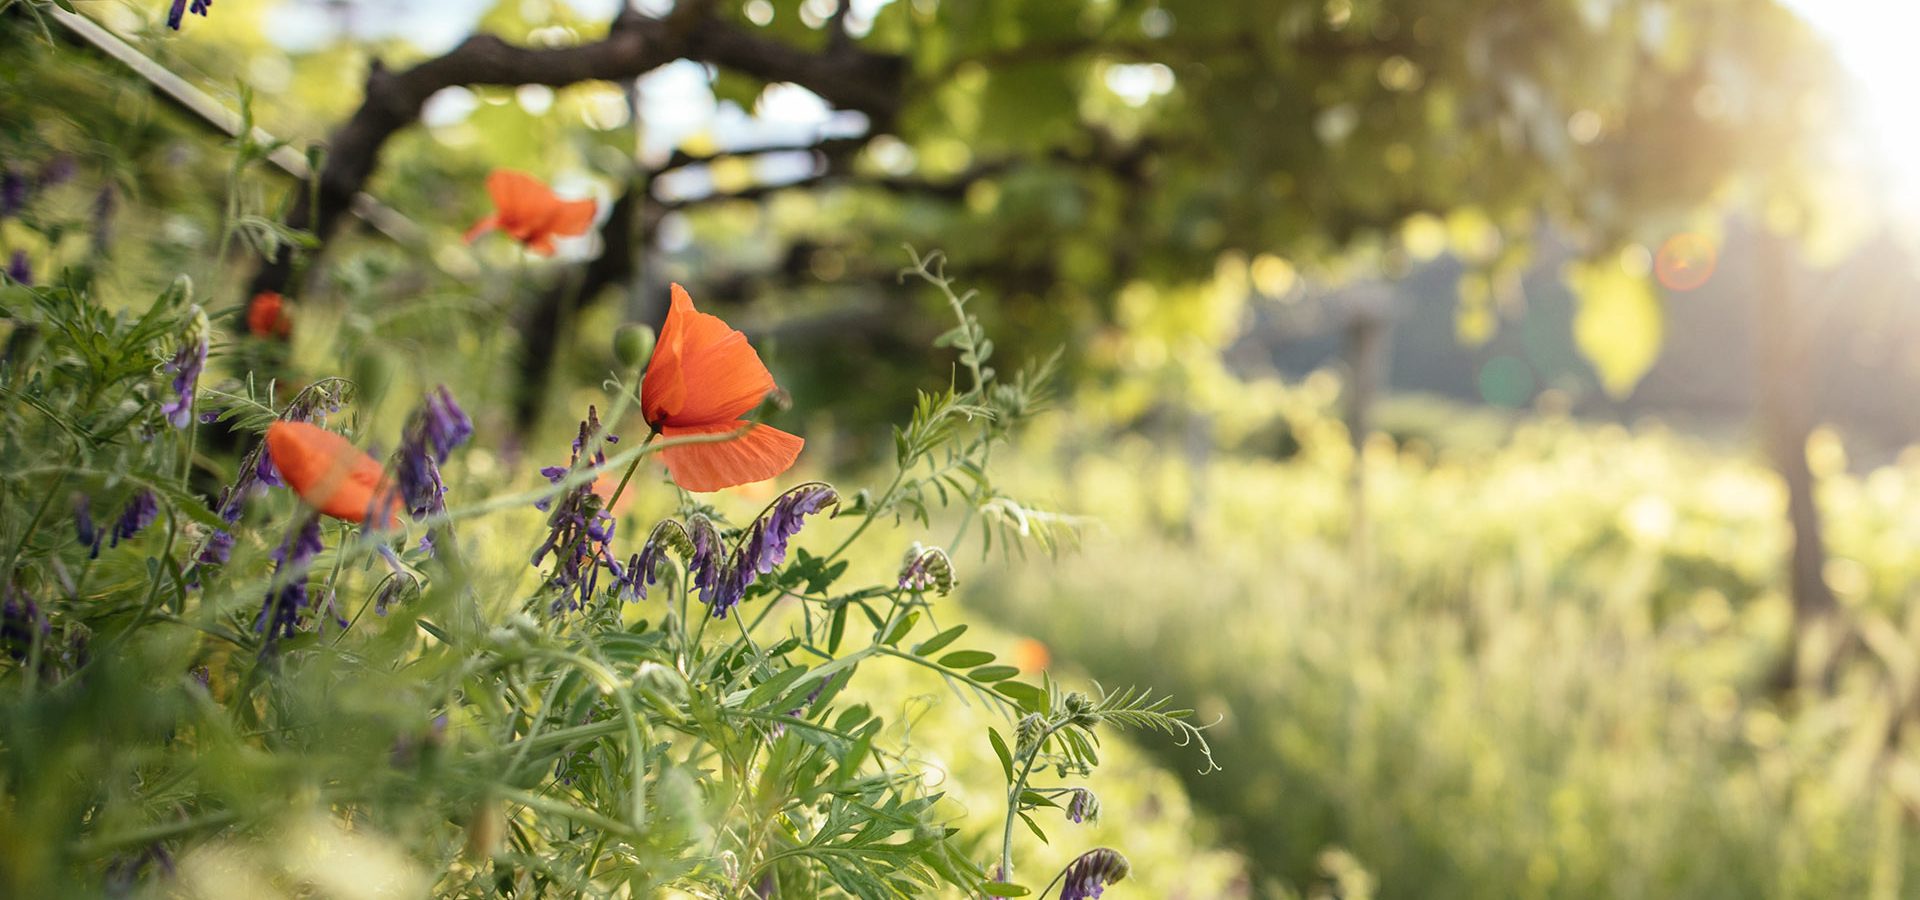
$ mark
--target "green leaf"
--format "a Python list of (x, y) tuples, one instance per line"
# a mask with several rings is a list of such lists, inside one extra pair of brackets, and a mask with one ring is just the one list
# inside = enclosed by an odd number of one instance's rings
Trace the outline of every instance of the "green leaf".
[(1002, 766), (1004, 776), (1010, 785), (1013, 780), (1013, 763), (1011, 753), (1004, 739), (997, 730), (989, 727), (989, 740)]
[(920, 619), (920, 612), (916, 610), (909, 613), (897, 622), (881, 643), (890, 646), (895, 645), (908, 634)]
[(1050, 844), (1050, 840), (1034, 819), (1027, 812), (1021, 812), (1018, 814), (1035, 836), (1039, 838), (1042, 842)]
[(744, 708), (753, 709), (761, 707), (804, 676), (810, 670), (804, 665), (796, 665), (779, 672), (753, 689), (741, 704)]
[(1028, 712), (1045, 713), (1047, 705), (1047, 694), (1042, 688), (1026, 683), (1009, 681), (995, 685), (994, 690), (1012, 699)]
[(1019, 669), (1014, 666), (1004, 665), (983, 666), (969, 673), (969, 677), (976, 681), (989, 683), (1004, 680), (1019, 674)]
[(916, 655), (925, 657), (937, 652), (955, 641), (968, 630), (969, 626), (965, 624), (960, 624), (945, 630), (914, 646), (911, 651)]
[(848, 611), (847, 606), (843, 605), (833, 611), (829, 630), (828, 649), (829, 654), (837, 654), (844, 634)]
[(980, 886), (981, 892), (991, 897), (1022, 897), (1032, 893), (1029, 889), (1020, 885), (1006, 882), (987, 882)]
[(947, 654), (938, 660), (940, 665), (956, 669), (970, 668), (991, 662), (996, 658), (994, 654), (986, 651), (974, 650), (963, 650)]

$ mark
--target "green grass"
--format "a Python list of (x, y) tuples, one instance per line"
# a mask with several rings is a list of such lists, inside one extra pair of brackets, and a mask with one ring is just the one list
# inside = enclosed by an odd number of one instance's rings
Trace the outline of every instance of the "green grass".
[(1042, 637), (1103, 681), (1159, 684), (1222, 722), (1212, 733), (1226, 772), (1188, 781), (1196, 799), (1248, 853), (1270, 895), (1325, 886), (1339, 847), (1373, 875), (1381, 897), (1895, 897), (1920, 888), (1912, 814), (1919, 760), (1898, 714), (1913, 699), (1920, 620), (1906, 612), (1905, 586), (1913, 583), (1920, 466), (1909, 464), (1848, 476), (1832, 439), (1814, 442), (1834, 557), (1828, 576), (1867, 640), (1851, 654), (1832, 693), (1777, 695), (1766, 678), (1788, 647), (1791, 610), (1776, 570), (1786, 543), (1782, 490), (1757, 463), (1662, 433), (1544, 419), (1521, 424), (1490, 445), (1483, 422), (1457, 452), (1442, 429), (1405, 444), (1377, 438), (1364, 455), (1369, 525), (1363, 543), (1353, 540), (1349, 486), (1354, 460), (1322, 385), (1285, 392), (1272, 406), (1300, 449), (1287, 459), (1219, 455), (1199, 466), (1141, 440), (1097, 441), (1076, 421), (1056, 424), (1059, 473), (1032, 470), (1063, 506), (1097, 516), (1106, 527), (1060, 566), (1007, 566), (971, 585), (968, 602)]

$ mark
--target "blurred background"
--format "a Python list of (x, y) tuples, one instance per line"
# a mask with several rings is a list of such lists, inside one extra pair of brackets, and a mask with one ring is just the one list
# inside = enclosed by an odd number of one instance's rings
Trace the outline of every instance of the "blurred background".
[[(1479, 897), (1920, 897), (1920, 480), (1920, 384), (1918, 8), (1890, 0), (719, 0), (251, 0), (224, 0), (170, 31), (163, 1), (75, 0), (76, 15), (13, 6), (0, 33), (0, 167), (31, 199), (0, 222), (0, 255), (43, 275), (84, 268), (132, 304), (183, 270), (229, 329), (222, 372), (455, 387), (485, 436), (464, 477), (496, 487), (531, 484), (615, 365), (608, 335), (621, 322), (659, 323), (671, 280), (751, 335), (789, 395), (774, 420), (809, 439), (802, 470), (855, 485), (886, 457), (913, 390), (944, 386), (952, 362), (926, 348), (945, 327), (944, 299), (898, 280), (908, 246), (945, 252), (1008, 365), (1062, 350), (1059, 398), (1001, 465), (1068, 535), (1056, 561), (960, 541), (964, 613), (1064, 673), (1169, 690), (1209, 719), (1224, 772), (1201, 776), (1183, 749), (1158, 749), (1116, 837), (1151, 881), (1122, 896)], [(547, 260), (463, 231), (491, 209), (482, 181), (494, 167), (518, 168), (601, 204), (595, 228)], [(246, 334), (246, 299), (269, 288), (289, 297), (291, 337)], [(241, 110), (277, 156), (235, 156)], [(247, 246), (217, 246), (223, 223), (238, 221)], [(415, 392), (393, 388), (392, 428)]]

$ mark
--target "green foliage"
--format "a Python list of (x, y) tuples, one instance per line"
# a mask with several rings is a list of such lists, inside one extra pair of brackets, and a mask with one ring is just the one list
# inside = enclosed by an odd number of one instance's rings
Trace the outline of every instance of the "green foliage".
[[(1246, 416), (1274, 418), (1300, 441), (1292, 458), (1223, 452), (1199, 466), (1085, 420), (1058, 430), (1060, 445), (1085, 448), (1064, 471), (1008, 471), (1015, 484), (1045, 484), (1107, 525), (1086, 549), (1047, 574), (1011, 569), (971, 577), (964, 598), (1038, 634), (1099, 678), (1171, 686), (1210, 719), (1224, 773), (1188, 782), (1251, 858), (1270, 896), (1757, 897), (1906, 896), (1920, 880), (1920, 842), (1905, 815), (1916, 751), (1903, 698), (1912, 673), (1911, 504), (1920, 476), (1911, 457), (1854, 475), (1830, 433), (1809, 448), (1829, 522), (1830, 580), (1865, 644), (1846, 652), (1832, 687), (1786, 692), (1777, 675), (1792, 646), (1792, 610), (1778, 562), (1786, 545), (1782, 489), (1763, 466), (1651, 428), (1629, 431), (1553, 418), (1514, 421), (1489, 442), (1454, 409), (1382, 411), (1384, 430), (1356, 460), (1334, 404), (1338, 385), (1323, 376), (1292, 387), (1252, 385), (1230, 399)], [(1350, 480), (1364, 466), (1367, 531), (1355, 536)], [(1046, 604), (1020, 601), (1045, 589)]]
[[(423, 514), (434, 546), (338, 523), (322, 530), (327, 547), (309, 558), (286, 554), (311, 516), (289, 492), (244, 487), (263, 457), (256, 436), (280, 419), (365, 423), (356, 385), (336, 376), (315, 380), (280, 404), (275, 387), (244, 373), (217, 388), (181, 387), (172, 368), (210, 332), (183, 278), (137, 315), (91, 303), (85, 282), (0, 289), (12, 333), (0, 385), (2, 505), (34, 512), (5, 520), (10, 573), (0, 612), (0, 882), (10, 896), (81, 895), (144, 884), (201, 895), (239, 890), (336, 891), (335, 859), (355, 858), (354, 881), (411, 896), (648, 896), (667, 889), (712, 896), (903, 897), (982, 890), (990, 878), (924, 762), (872, 702), (841, 700), (879, 667), (924, 670), (1008, 723), (1032, 712), (1056, 724), (1019, 758), (1088, 774), (1096, 763), (1094, 727), (1160, 731), (1190, 743), (1201, 733), (1163, 700), (1130, 691), (1094, 700), (1025, 681), (992, 651), (957, 645), (967, 626), (935, 627), (936, 601), (954, 587), (953, 562), (942, 549), (915, 545), (900, 570), (860, 583), (847, 555), (890, 538), (872, 524), (910, 514), (925, 523), (943, 505), (1013, 502), (988, 476), (988, 456), (1042, 406), (1044, 367), (1003, 384), (987, 365), (987, 341), (956, 298), (970, 385), (915, 416), (912, 446), (885, 492), (839, 511), (855, 523), (830, 553), (802, 549), (753, 580), (732, 618), (699, 581), (702, 552), (742, 565), (782, 504), (833, 489), (805, 482), (743, 520), (677, 493), (678, 514), (643, 532), (662, 555), (655, 604), (632, 606), (619, 578), (581, 596), (560, 573), (528, 578), (529, 531), (496, 523), (509, 510), (552, 499), (555, 529), (567, 510), (601, 518), (641, 465), (677, 439), (640, 442), (595, 463), (610, 436), (584, 426), (574, 462), (543, 489), (483, 499), (454, 477), (451, 509)], [(129, 493), (157, 496), (161, 508), (100, 549), (86, 537), (85, 510), (136, 509)], [(227, 471), (196, 446), (211, 423), (239, 437), (241, 458)], [(559, 501), (624, 468), (618, 491), (571, 507)], [(278, 635), (277, 598), (304, 586), (292, 633)], [(1008, 822), (1042, 804), (1019, 786), (1008, 794)], [(609, 421), (618, 422), (638, 387), (614, 381)], [(173, 423), (160, 410), (181, 393), (204, 406)], [(240, 477), (214, 509), (197, 485)], [(1016, 847), (1005, 834), (997, 850), (1005, 873)], [(934, 488), (946, 473), (965, 468), (972, 480)]]

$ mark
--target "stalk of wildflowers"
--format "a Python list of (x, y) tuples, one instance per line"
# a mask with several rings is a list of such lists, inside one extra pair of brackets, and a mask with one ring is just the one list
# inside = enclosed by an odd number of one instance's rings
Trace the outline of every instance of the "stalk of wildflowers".
[[(559, 590), (548, 611), (557, 616), (586, 605), (598, 590), (600, 570), (604, 568), (619, 582), (625, 571), (612, 555), (611, 545), (617, 523), (593, 491), (591, 482), (582, 482), (557, 497), (539, 501), (535, 507), (549, 511), (549, 534), (532, 556), (532, 564), (538, 568), (551, 553), (557, 562), (546, 583)], [(587, 466), (600, 466), (606, 462), (600, 445), (619, 441), (616, 435), (603, 434), (596, 409), (590, 406), (588, 419), (582, 422), (573, 444), (569, 466), (541, 469), (552, 483), (559, 483), (568, 473)]]
[(298, 633), (302, 611), (314, 604), (309, 594), (308, 569), (324, 547), (319, 516), (307, 512), (271, 554), (276, 566), (276, 585), (269, 588), (255, 623), (255, 630), (266, 637), (264, 652), (271, 649), (280, 638), (289, 638)]
[(660, 564), (670, 549), (677, 552), (685, 559), (691, 559), (695, 554), (695, 547), (686, 527), (674, 520), (668, 519), (657, 523), (641, 550), (631, 556), (621, 578), (621, 595), (634, 600), (646, 600), (648, 588), (657, 582)]
[[(791, 489), (777, 498), (741, 534), (732, 553), (722, 562), (716, 553), (707, 556), (696, 579), (703, 587), (703, 598), (715, 618), (725, 618), (729, 611), (743, 599), (748, 588), (762, 575), (770, 573), (785, 560), (791, 538), (801, 530), (805, 517), (838, 507), (838, 494), (831, 486), (820, 482), (810, 482)], [(701, 545), (696, 533), (696, 549)]]
[(165, 367), (175, 375), (172, 384), (172, 395), (160, 408), (174, 428), (186, 428), (192, 422), (192, 409), (199, 379), (204, 367), (208, 353), (208, 338), (210, 327), (206, 316), (199, 306), (195, 305), (189, 309), (190, 322), (179, 349)]
[[(396, 489), (412, 517), (417, 520), (444, 513), (446, 488), (439, 469), (446, 463), (454, 449), (467, 441), (473, 433), (472, 422), (443, 384), (428, 394), (424, 402), (411, 416), (396, 457), (395, 472)], [(422, 550), (432, 553), (434, 533), (430, 531), (419, 542)]]

